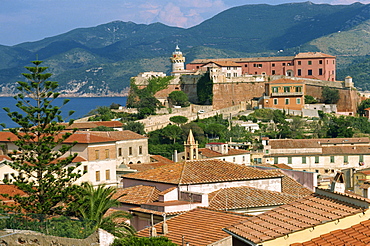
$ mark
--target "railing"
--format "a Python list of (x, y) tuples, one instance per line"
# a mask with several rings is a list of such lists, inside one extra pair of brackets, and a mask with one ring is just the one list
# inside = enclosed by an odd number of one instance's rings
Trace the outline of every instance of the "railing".
[(303, 96), (303, 92), (273, 92), (272, 94), (271, 92), (271, 96)]

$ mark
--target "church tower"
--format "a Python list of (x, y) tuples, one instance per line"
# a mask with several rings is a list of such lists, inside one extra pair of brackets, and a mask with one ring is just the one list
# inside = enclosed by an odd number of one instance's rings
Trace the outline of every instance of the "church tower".
[(197, 140), (196, 142), (192, 133), (192, 131), (190, 128), (189, 134), (187, 140), (184, 144), (185, 152), (185, 160), (197, 160), (198, 158), (198, 144)]
[(175, 52), (172, 53), (172, 57), (170, 59), (172, 63), (172, 73), (176, 73), (180, 72), (184, 70), (185, 62), (185, 58), (182, 54), (182, 53), (179, 48), (177, 44)]

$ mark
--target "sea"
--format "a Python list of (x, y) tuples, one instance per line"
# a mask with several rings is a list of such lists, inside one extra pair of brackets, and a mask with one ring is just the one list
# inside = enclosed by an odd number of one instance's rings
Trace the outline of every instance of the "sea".
[[(61, 97), (63, 98), (58, 98), (51, 104), (57, 106), (61, 106), (65, 98), (71, 100), (61, 108), (63, 118), (65, 118), (67, 122), (71, 119), (78, 119), (84, 117), (92, 110), (100, 106), (105, 106), (109, 107), (113, 103), (119, 104), (122, 106), (126, 106), (127, 97), (75, 97), (69, 98)], [(18, 102), (12, 97), (0, 97), (0, 123), (5, 123), (7, 129), (8, 128), (17, 127), (17, 124), (12, 121), (7, 115), (7, 113), (2, 109), (5, 107), (9, 108), (11, 111), (15, 111), (22, 112), (14, 105)], [(69, 117), (70, 118), (66, 118), (68, 116), (68, 112), (72, 110), (76, 112)], [(2, 126), (0, 126), (0, 130), (2, 130)]]

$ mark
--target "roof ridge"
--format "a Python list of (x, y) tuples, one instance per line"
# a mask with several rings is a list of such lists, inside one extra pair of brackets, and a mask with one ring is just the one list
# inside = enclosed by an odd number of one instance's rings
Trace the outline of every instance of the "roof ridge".
[(179, 185), (183, 183), (182, 182), (185, 170), (185, 166), (187, 162), (188, 161), (184, 161), (182, 166), (182, 170), (180, 175), (178, 183)]

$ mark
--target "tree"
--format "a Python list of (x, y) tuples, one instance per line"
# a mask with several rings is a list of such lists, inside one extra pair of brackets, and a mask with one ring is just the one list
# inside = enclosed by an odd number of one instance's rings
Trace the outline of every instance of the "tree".
[(313, 104), (317, 103), (317, 101), (314, 97), (309, 95), (305, 95), (304, 98), (305, 104)]
[(127, 122), (123, 127), (124, 130), (130, 130), (139, 134), (144, 135), (145, 133), (145, 127), (143, 123), (139, 122)]
[(366, 108), (370, 108), (370, 99), (365, 99), (367, 100), (362, 101), (358, 107), (358, 114), (362, 116), (365, 115), (365, 110)]
[(115, 223), (115, 218), (124, 218), (128, 219), (131, 216), (126, 212), (122, 211), (118, 211), (106, 216), (105, 215), (108, 209), (115, 206), (119, 206), (119, 202), (117, 199), (113, 199), (115, 192), (115, 187), (107, 187), (100, 185), (95, 188), (89, 183), (83, 183), (81, 192), (78, 194), (77, 201), (75, 207), (77, 207), (77, 216), (80, 216), (86, 220), (94, 221), (94, 230), (101, 228), (116, 235), (122, 236), (133, 235), (135, 230), (130, 226), (125, 223)]
[(169, 98), (172, 102), (173, 105), (181, 106), (182, 107), (186, 107), (190, 105), (188, 97), (188, 95), (182, 91), (174, 91), (169, 94)]
[(213, 96), (213, 82), (210, 78), (209, 74), (207, 73), (206, 73), (198, 80), (197, 85), (197, 92), (198, 102), (203, 105), (208, 104), (208, 105), (212, 104)]
[(170, 121), (178, 125), (180, 125), (185, 124), (188, 120), (188, 118), (184, 116), (173, 116), (169, 118)]
[(339, 92), (337, 89), (332, 89), (327, 86), (325, 86), (322, 91), (322, 94), (323, 102), (327, 104), (335, 104), (339, 101), (340, 97)]
[[(75, 170), (80, 164), (72, 164), (72, 160), (77, 156), (68, 154), (74, 144), (67, 145), (62, 143), (73, 134), (70, 132), (61, 132), (66, 128), (62, 124), (61, 107), (53, 106), (52, 103), (60, 95), (55, 91), (58, 86), (57, 82), (47, 81), (52, 74), (48, 73), (43, 73), (48, 67), (40, 67), (41, 61), (33, 61), (34, 66), (25, 68), (30, 72), (21, 74), (27, 79), (27, 82), (18, 81), (18, 88), (19, 93), (14, 97), (17, 101), (16, 105), (21, 111), (10, 112), (9, 108), (4, 108), (10, 118), (21, 127), (11, 128), (10, 132), (14, 134), (16, 138), (15, 140), (10, 140), (17, 148), (7, 154), (12, 160), (6, 163), (19, 173), (12, 175), (12, 181), (8, 180), (4, 180), (5, 183), (11, 183), (28, 195), (24, 196), (16, 195), (9, 197), (16, 202), (18, 208), (25, 212), (40, 214), (56, 214), (62, 210), (62, 202), (68, 201), (69, 197), (77, 188), (73, 184), (77, 179), (81, 177), (81, 173)], [(64, 99), (63, 106), (69, 101)], [(70, 111), (69, 116), (74, 112)]]
[(183, 132), (181, 128), (175, 125), (169, 125), (165, 127), (161, 131), (163, 135), (172, 140), (175, 145), (177, 139), (180, 139), (182, 136)]
[(178, 244), (173, 243), (167, 238), (163, 236), (158, 236), (160, 237), (152, 237), (148, 238), (144, 237), (130, 237), (115, 239), (115, 240), (112, 245), (113, 246), (145, 246), (149, 245), (162, 246), (175, 246)]
[(329, 124), (329, 128), (327, 132), (327, 136), (331, 138), (350, 138), (352, 137), (354, 133), (351, 124), (351, 122), (343, 116), (337, 117), (334, 116), (330, 119)]
[(114, 115), (110, 108), (106, 106), (100, 106), (90, 111), (87, 115), (90, 116), (90, 115), (93, 116), (89, 118), (89, 121), (109, 121), (114, 118)]

